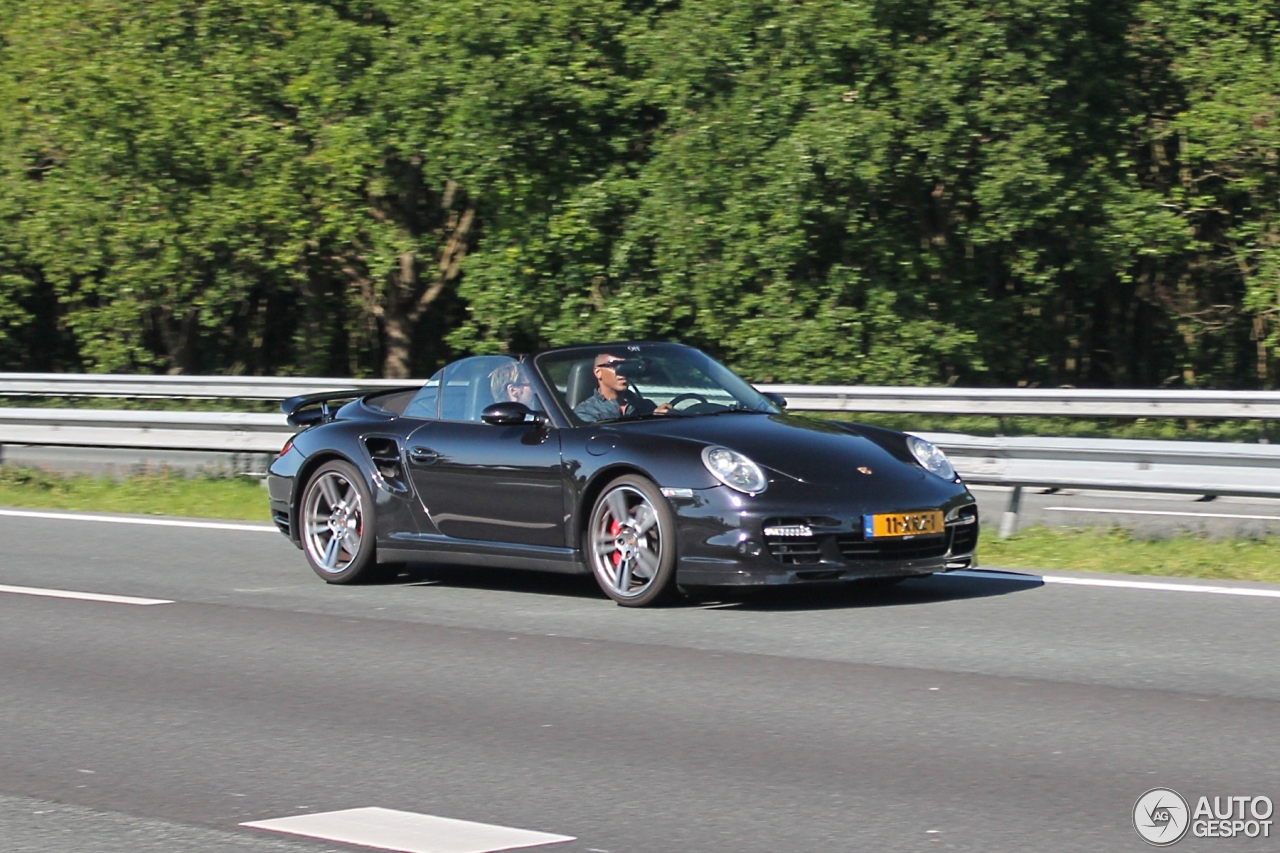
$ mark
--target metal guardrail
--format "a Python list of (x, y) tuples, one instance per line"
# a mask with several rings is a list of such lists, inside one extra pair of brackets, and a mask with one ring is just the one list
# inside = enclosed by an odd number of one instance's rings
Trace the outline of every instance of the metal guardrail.
[[(760, 384), (759, 390), (784, 395), (793, 410), (1005, 416), (1118, 417), (1153, 417), (1280, 420), (1280, 391), (1216, 391), (1012, 388), (1008, 389), (979, 389), (942, 387), (846, 386)], [(66, 374), (0, 373), (0, 396), (281, 399), (300, 394), (339, 388), (380, 389), (416, 384), (413, 380), (350, 379), (305, 377), (145, 376)]]
[[(1010, 501), (1001, 523), (1002, 537), (1014, 531), (1023, 487), (1070, 488), (1280, 498), (1280, 445), (1026, 437), (979, 437), (946, 433), (918, 433), (942, 447), (969, 484), (1011, 487)], [(760, 385), (760, 390), (784, 394), (794, 411), (825, 411), (1105, 417), (1167, 417), (1280, 419), (1280, 392), (1084, 391), (1073, 389), (983, 389)], [(0, 444), (207, 451), (241, 453), (276, 453), (292, 431), (281, 414), (16, 408), (0, 408)], [(404, 387), (404, 381), (265, 377), (106, 376), (49, 374), (0, 374), (0, 396), (84, 396), (107, 397), (272, 399), (331, 389)]]
[(1137, 440), (1019, 437), (988, 438), (946, 433), (916, 432), (943, 449), (967, 484), (1011, 487), (1009, 502), (1000, 522), (1000, 538), (1005, 538), (1015, 532), (1023, 488), (1078, 488), (1135, 492), (1171, 493), (1280, 499), (1280, 445)]
[(1211, 419), (1280, 419), (1280, 391), (1187, 391), (1088, 389), (978, 389), (943, 387), (836, 386), (759, 385), (758, 389), (782, 394), (795, 410), (959, 415), (1126, 418), (1153, 417)]
[(208, 376), (160, 376), (73, 374), (0, 373), (0, 396), (51, 397), (105, 397), (197, 399), (253, 399), (282, 400), (292, 396), (335, 389), (374, 389), (402, 387), (416, 384), (414, 380), (350, 379), (304, 377)]
[(282, 414), (54, 409), (0, 407), (0, 444), (208, 451), (277, 453), (293, 431)]

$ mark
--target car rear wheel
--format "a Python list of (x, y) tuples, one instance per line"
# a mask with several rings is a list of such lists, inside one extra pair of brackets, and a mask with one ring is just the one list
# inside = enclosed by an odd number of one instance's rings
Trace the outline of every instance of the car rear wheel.
[(382, 575), (375, 553), (372, 497), (358, 469), (347, 461), (334, 460), (319, 467), (308, 481), (301, 502), (302, 536), (303, 550), (312, 569), (328, 583), (347, 584), (371, 580)]
[(676, 557), (675, 516), (655, 484), (642, 476), (628, 475), (611, 481), (595, 502), (585, 534), (587, 556), (597, 582), (605, 593), (620, 605), (637, 607), (655, 604), (667, 598), (674, 588)]

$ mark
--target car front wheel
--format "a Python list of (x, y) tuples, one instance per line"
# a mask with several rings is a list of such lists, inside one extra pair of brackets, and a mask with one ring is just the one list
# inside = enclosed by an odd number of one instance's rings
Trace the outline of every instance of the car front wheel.
[(646, 478), (628, 474), (613, 481), (602, 491), (593, 508), (585, 535), (587, 556), (598, 584), (607, 595), (620, 605), (639, 607), (657, 603), (667, 598), (673, 590), (676, 564), (675, 517), (669, 505), (655, 484)]

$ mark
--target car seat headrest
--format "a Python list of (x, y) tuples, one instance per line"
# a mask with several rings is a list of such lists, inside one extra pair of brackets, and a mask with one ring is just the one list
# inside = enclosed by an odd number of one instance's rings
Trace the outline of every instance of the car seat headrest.
[(570, 367), (565, 395), (567, 405), (571, 409), (595, 393), (598, 383), (593, 371), (593, 359), (587, 359), (575, 363)]

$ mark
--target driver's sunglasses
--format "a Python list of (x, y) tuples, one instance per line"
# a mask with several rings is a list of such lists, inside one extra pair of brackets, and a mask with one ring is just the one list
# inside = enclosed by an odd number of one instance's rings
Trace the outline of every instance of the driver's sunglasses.
[(613, 360), (615, 361), (606, 362), (596, 365), (596, 368), (601, 368), (616, 371), (617, 367), (625, 363), (625, 360)]

